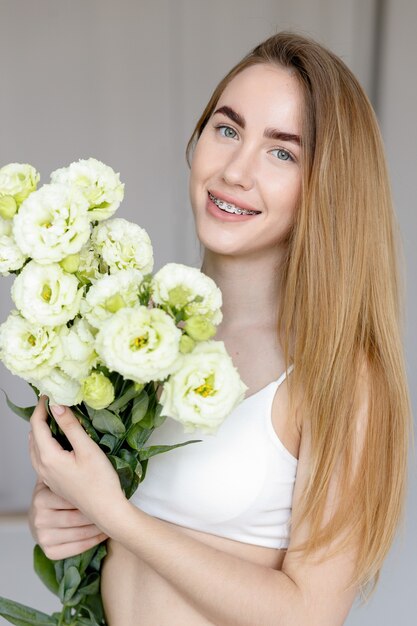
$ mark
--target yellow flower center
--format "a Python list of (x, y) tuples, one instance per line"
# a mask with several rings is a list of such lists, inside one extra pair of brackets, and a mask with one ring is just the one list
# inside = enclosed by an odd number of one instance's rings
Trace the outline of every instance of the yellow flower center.
[(194, 392), (202, 396), (202, 397), (206, 397), (211, 396), (215, 394), (214, 381), (214, 375), (212, 374), (205, 379), (203, 384), (198, 387), (194, 389)]
[(50, 301), (52, 295), (52, 291), (49, 285), (44, 285), (41, 293), (41, 297), (47, 302), (51, 302)]
[(130, 343), (130, 348), (135, 351), (139, 350), (145, 346), (148, 342), (148, 333), (145, 334), (134, 338)]
[(36, 344), (36, 339), (32, 334), (28, 337), (28, 341), (31, 346), (35, 346)]

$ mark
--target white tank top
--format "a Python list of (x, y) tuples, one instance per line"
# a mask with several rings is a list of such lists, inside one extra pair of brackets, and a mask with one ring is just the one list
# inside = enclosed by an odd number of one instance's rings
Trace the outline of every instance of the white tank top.
[(150, 458), (145, 480), (131, 498), (131, 502), (150, 515), (181, 526), (251, 544), (273, 548), (287, 548), (289, 541), (293, 490), (298, 460), (290, 453), (277, 436), (271, 421), (271, 411), (275, 392), (285, 379), (286, 371), (278, 379), (242, 401), (225, 420), (215, 435), (207, 435), (198, 430), (193, 433), (184, 433), (182, 425), (169, 417), (152, 434), (146, 445), (169, 445), (193, 439), (202, 439), (200, 443), (193, 443)]

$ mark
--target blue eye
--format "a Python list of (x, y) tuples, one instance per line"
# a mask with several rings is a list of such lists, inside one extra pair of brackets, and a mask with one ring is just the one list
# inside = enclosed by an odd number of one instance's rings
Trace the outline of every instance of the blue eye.
[(277, 149), (272, 151), (277, 153), (277, 158), (280, 160), (287, 161), (289, 160), (290, 161), (294, 160), (291, 154), (287, 150), (283, 149)]
[(237, 134), (235, 130), (229, 126), (225, 125), (220, 125), (216, 127), (220, 132), (221, 136), (229, 138), (234, 138), (238, 135)]

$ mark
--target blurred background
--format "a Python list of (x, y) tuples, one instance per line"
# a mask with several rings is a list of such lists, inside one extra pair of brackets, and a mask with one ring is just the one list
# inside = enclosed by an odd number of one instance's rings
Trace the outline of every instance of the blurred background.
[[(134, 221), (147, 230), (155, 246), (155, 271), (170, 260), (200, 267), (200, 248), (195, 236), (187, 189), (188, 170), (184, 155), (185, 145), (200, 114), (219, 79), (253, 46), (278, 30), (290, 29), (313, 37), (340, 55), (360, 79), (377, 112), (385, 141), (396, 208), (404, 247), (407, 305), (404, 341), (413, 403), (416, 407), (417, 369), (417, 291), (415, 279), (417, 267), (417, 218), (415, 192), (417, 169), (417, 85), (415, 68), (417, 59), (417, 1), (409, 0), (114, 0), (0, 0), (0, 166), (13, 161), (33, 164), (41, 173), (41, 184), (48, 181), (50, 172), (80, 158), (96, 157), (120, 172), (126, 196), (118, 215)], [(10, 412), (1, 393), (0, 410), (0, 594), (46, 611), (57, 610), (58, 604), (32, 573), (32, 540), (28, 530), (26, 516), (34, 481), (27, 450), (28, 425)], [(413, 626), (417, 623), (416, 579), (417, 541), (416, 461), (411, 454), (409, 493), (405, 524), (385, 564), (377, 592), (365, 608), (354, 607), (346, 623), (350, 626), (386, 625)], [(34, 404), (35, 399), (27, 384), (10, 375), (0, 363), (0, 385), (19, 406)], [(6, 318), (12, 305), (9, 294), (11, 277), (0, 279), (0, 322)]]

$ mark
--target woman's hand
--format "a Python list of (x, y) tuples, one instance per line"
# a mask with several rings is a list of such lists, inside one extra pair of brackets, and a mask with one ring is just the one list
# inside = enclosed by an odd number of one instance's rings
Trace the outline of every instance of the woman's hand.
[(31, 506), (29, 512), (29, 523), (33, 538), (42, 548), (47, 557), (54, 560), (62, 559), (82, 553), (107, 539), (107, 535), (103, 533), (69, 502), (53, 493), (39, 478), (33, 493)]
[(30, 451), (32, 464), (40, 479), (52, 492), (77, 509), (94, 525), (102, 532), (106, 532), (106, 528), (113, 516), (127, 501), (121, 488), (118, 476), (106, 456), (95, 443), (91, 440), (68, 407), (50, 407), (57, 422), (72, 446), (73, 451), (65, 451), (53, 437), (47, 422), (47, 413), (45, 407), (45, 396), (39, 402), (31, 418)]

